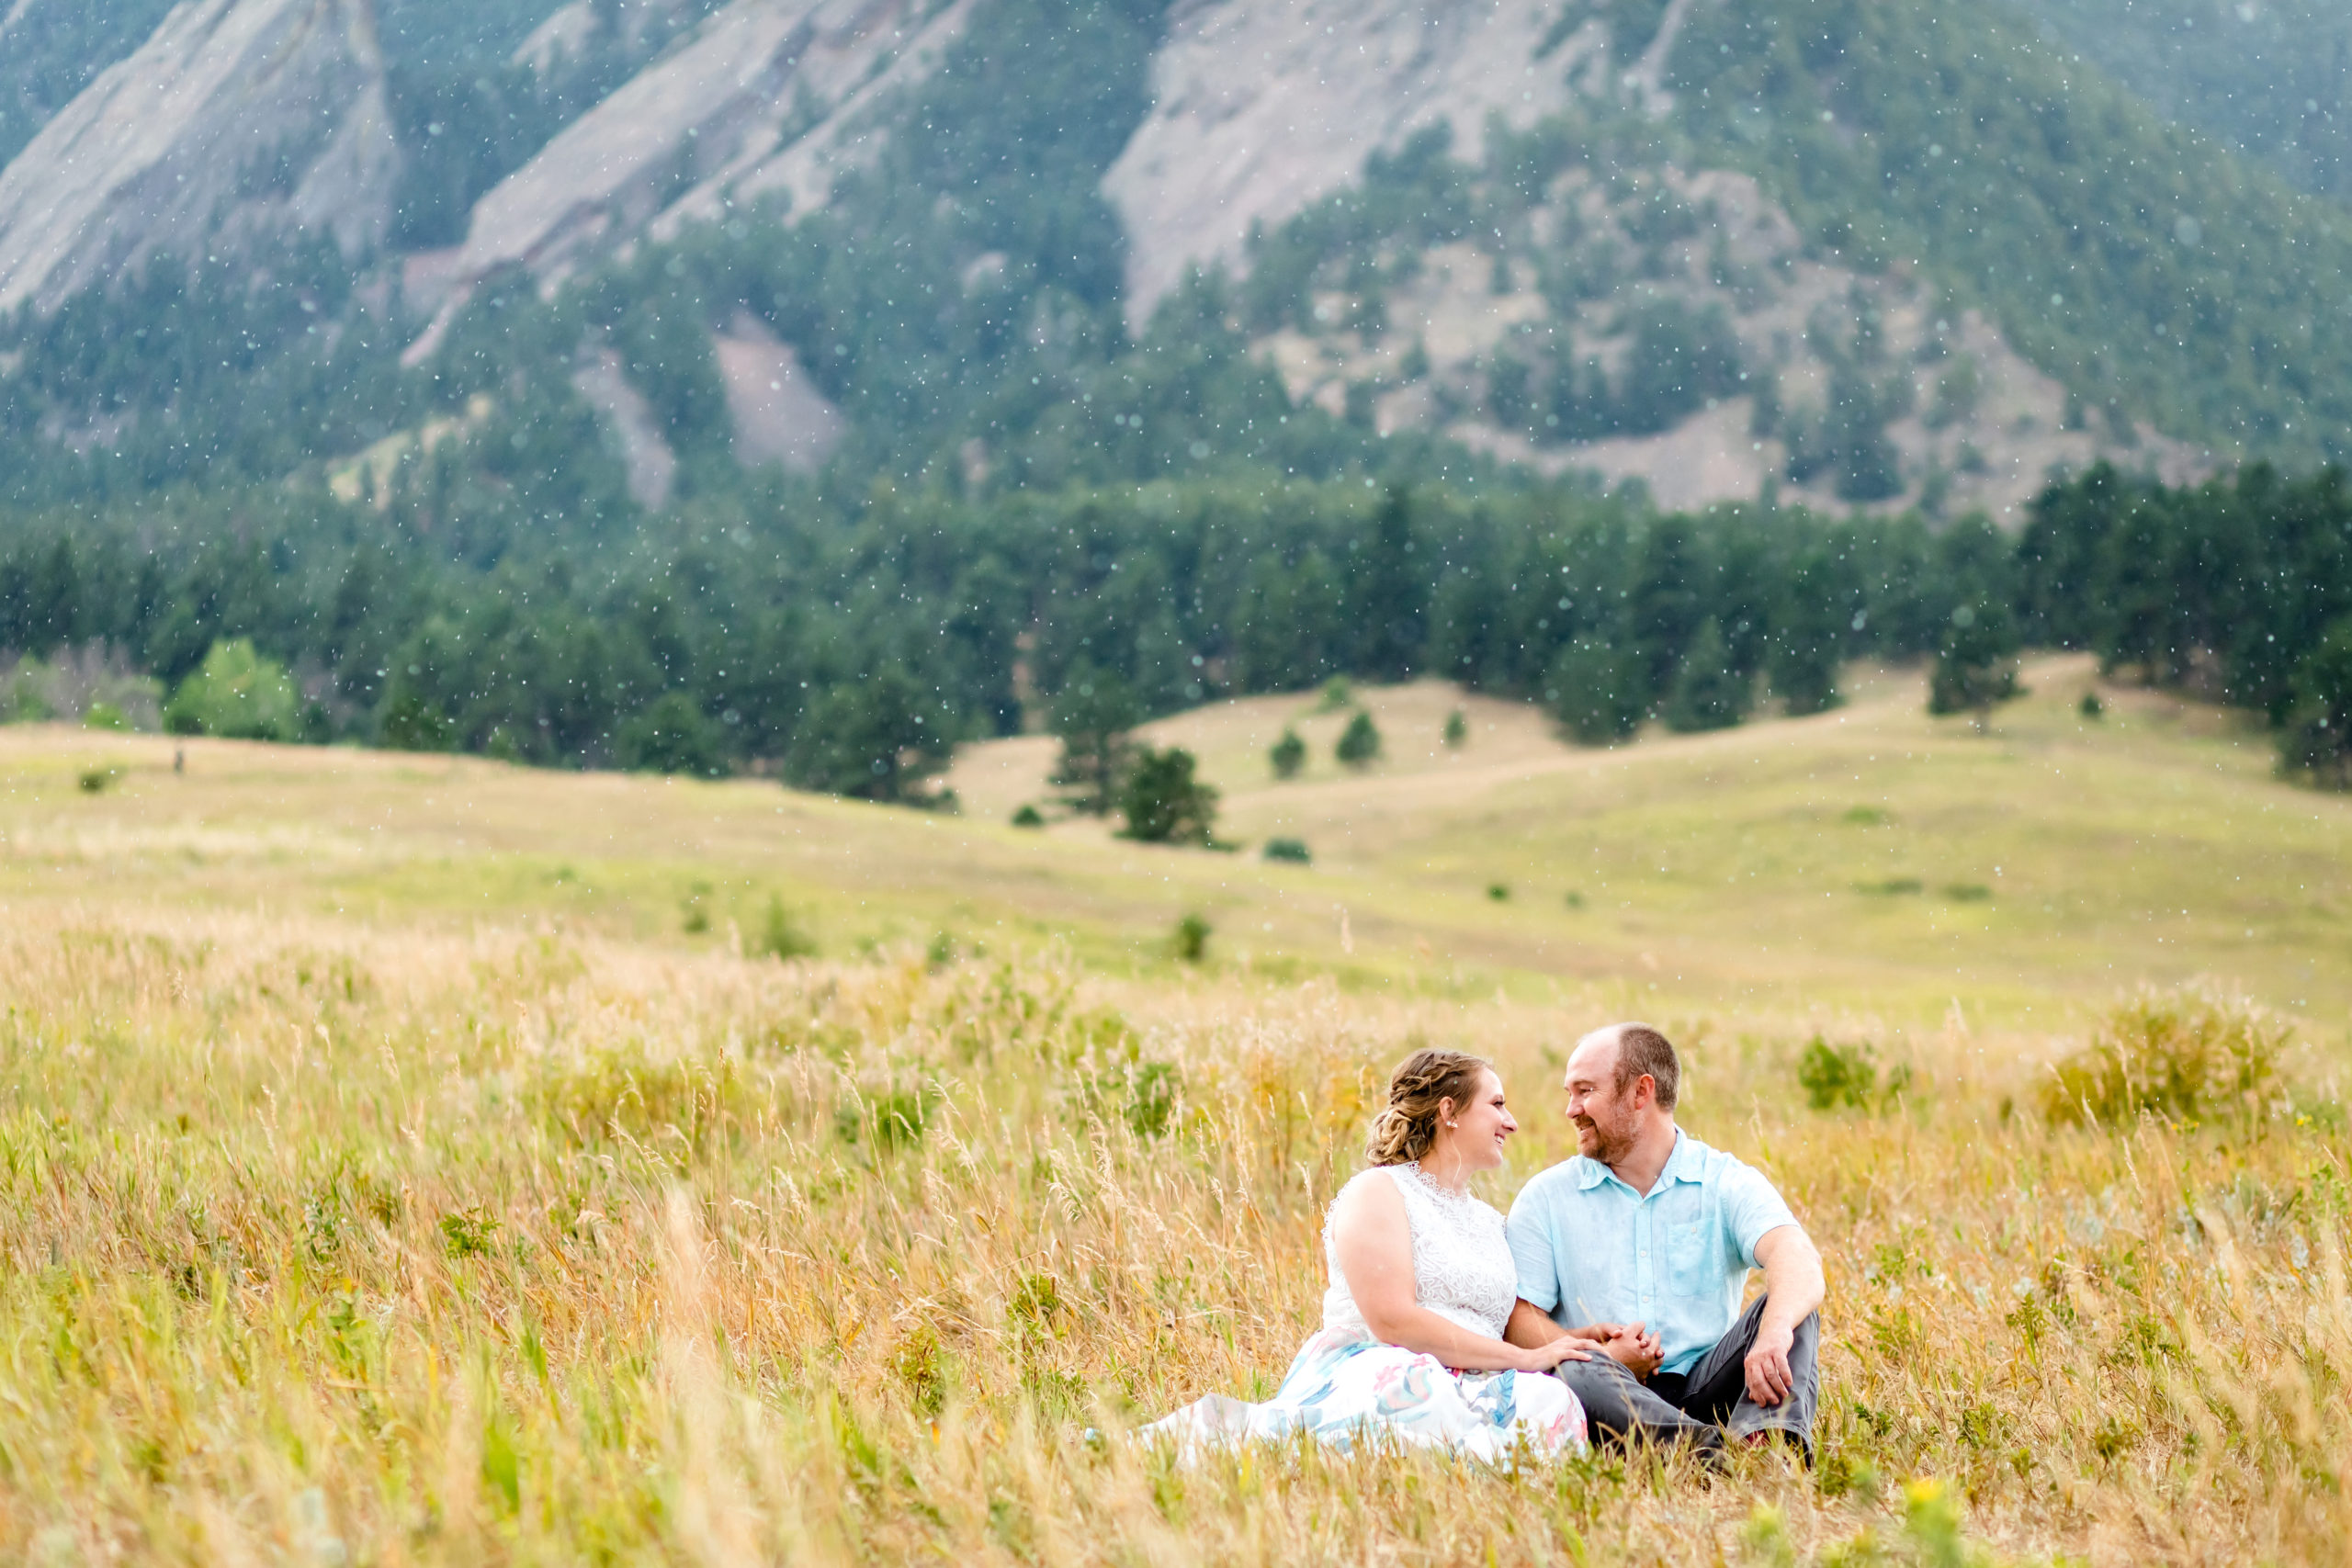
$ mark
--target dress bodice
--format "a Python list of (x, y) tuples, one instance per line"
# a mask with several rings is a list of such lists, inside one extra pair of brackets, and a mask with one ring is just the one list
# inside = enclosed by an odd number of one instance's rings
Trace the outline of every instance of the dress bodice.
[[(1404, 1201), (1410, 1232), (1416, 1304), (1476, 1334), (1500, 1338), (1517, 1296), (1517, 1276), (1500, 1213), (1475, 1196), (1449, 1194), (1420, 1170), (1417, 1162), (1364, 1170), (1350, 1181), (1349, 1188), (1369, 1180), (1391, 1180)], [(1370, 1331), (1353, 1300), (1340, 1265), (1329, 1213), (1323, 1233), (1329, 1285), (1324, 1301), (1324, 1327)]]

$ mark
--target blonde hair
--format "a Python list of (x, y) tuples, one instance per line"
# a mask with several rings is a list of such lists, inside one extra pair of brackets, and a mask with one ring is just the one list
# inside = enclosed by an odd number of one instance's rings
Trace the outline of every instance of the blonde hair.
[(1409, 1055), (1391, 1076), (1386, 1104), (1374, 1122), (1366, 1150), (1368, 1163), (1375, 1168), (1414, 1162), (1426, 1155), (1436, 1140), (1442, 1101), (1451, 1100), (1457, 1112), (1468, 1104), (1479, 1088), (1479, 1077), (1490, 1066), (1483, 1058), (1459, 1052), (1424, 1047)]

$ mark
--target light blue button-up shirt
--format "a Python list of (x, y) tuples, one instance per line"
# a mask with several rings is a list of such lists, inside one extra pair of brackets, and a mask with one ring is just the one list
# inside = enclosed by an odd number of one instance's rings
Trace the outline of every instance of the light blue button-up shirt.
[(1796, 1221), (1771, 1184), (1756, 1169), (1678, 1131), (1677, 1143), (1651, 1192), (1640, 1195), (1599, 1162), (1578, 1156), (1537, 1175), (1520, 1192), (1508, 1217), (1508, 1235), (1518, 1270), (1518, 1294), (1565, 1327), (1597, 1322), (1642, 1322), (1661, 1337), (1662, 1372), (1685, 1372), (1730, 1329), (1741, 1309), (1747, 1271), (1757, 1265), (1755, 1246), (1768, 1232)]

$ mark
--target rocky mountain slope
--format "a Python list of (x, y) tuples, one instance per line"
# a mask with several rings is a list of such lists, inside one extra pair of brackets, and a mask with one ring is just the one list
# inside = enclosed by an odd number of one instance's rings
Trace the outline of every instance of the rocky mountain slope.
[[(812, 472), (831, 458), (1001, 485), (1137, 460), (1140, 407), (1106, 430), (1091, 391), (1132, 348), (1210, 353), (1230, 333), (1289, 400), (1343, 428), (1314, 462), (1380, 465), (1439, 447), (1647, 488), (1675, 507), (1776, 492), (1821, 505), (2011, 513), (2053, 472), (2106, 457), (2178, 479), (2251, 454), (2306, 460), (2335, 450), (2352, 345), (2323, 302), (2352, 263), (2352, 231), (2225, 153), (2177, 140), (2148, 107), (2042, 43), (2021, 11), (1942, 12), (1920, 0), (1450, 0), (1450, 4), (1122, 0), (503, 0), (467, 18), (437, 0), (185, 0), (137, 50), (99, 74), (0, 172), (0, 304), (35, 308), (0, 353), (25, 410), (17, 429), (90, 452), (186, 417), (195, 387), (137, 366), (130, 304), (91, 303), (151, 256), (252, 255), (256, 277), (284, 277), (272, 247), (331, 235), (355, 269), (329, 320), (311, 295), (237, 340), (339, 409), (291, 446), (340, 472), (405, 429), (405, 451), (487, 462), (481, 442), (433, 444), (424, 430), (472, 428), (471, 398), (549, 432), (593, 410), (641, 506), (663, 505), (697, 451)], [(1238, 380), (1218, 396), (1170, 385), (1161, 471), (1270, 457)], [(144, 471), (206, 472), (208, 435), (183, 431)], [(1207, 316), (1184, 290), (1204, 271), (1229, 291)], [(519, 278), (546, 320), (500, 317)]]
[(823, 205), (834, 164), (885, 129), (864, 115), (876, 101), (925, 72), (963, 26), (971, 0), (930, 6), (918, 0), (738, 0), (583, 116), (475, 204), (464, 243), (453, 257), (420, 259), (408, 275), (437, 315), (409, 357), (421, 363), (483, 279), (517, 265), (556, 284), (583, 261), (649, 232), (670, 238), (689, 221), (718, 220), (736, 205), (780, 195), (798, 212)]
[(367, 0), (187, 0), (131, 57), (107, 69), (39, 132), (0, 175), (0, 311), (28, 302), (44, 310), (139, 263), (159, 249), (192, 258), (222, 234), (232, 243), (244, 230), (325, 232), (354, 255), (384, 238), (398, 155), (389, 123), (381, 55)]

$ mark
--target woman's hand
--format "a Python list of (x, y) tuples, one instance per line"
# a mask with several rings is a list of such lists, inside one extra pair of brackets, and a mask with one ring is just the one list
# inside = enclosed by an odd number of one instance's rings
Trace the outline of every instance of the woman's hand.
[(1591, 1343), (1569, 1335), (1563, 1335), (1539, 1348), (1520, 1349), (1522, 1362), (1514, 1370), (1532, 1373), (1547, 1373), (1563, 1362), (1592, 1359)]

